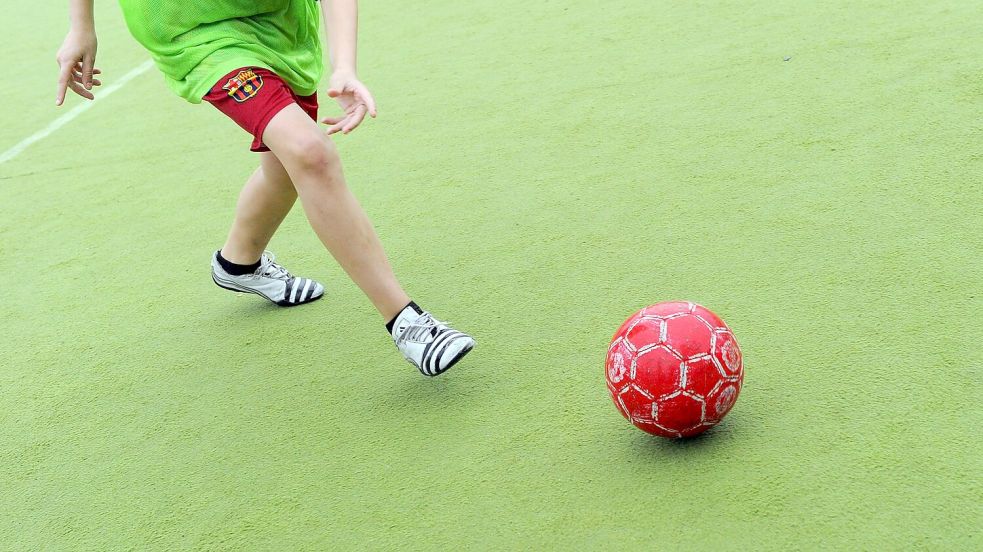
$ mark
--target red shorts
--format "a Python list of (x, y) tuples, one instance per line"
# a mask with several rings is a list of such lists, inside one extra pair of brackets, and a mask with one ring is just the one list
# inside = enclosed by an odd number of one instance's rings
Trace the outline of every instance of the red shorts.
[(270, 151), (262, 141), (262, 136), (270, 120), (282, 109), (292, 103), (298, 104), (310, 117), (316, 121), (318, 107), (316, 93), (309, 96), (297, 96), (279, 76), (267, 69), (255, 67), (244, 67), (233, 71), (221, 78), (203, 98), (229, 117), (245, 130), (254, 136), (251, 151)]

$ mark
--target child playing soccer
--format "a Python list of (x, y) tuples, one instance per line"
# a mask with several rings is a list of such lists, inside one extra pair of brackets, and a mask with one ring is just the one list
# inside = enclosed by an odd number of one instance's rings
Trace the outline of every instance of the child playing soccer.
[[(475, 346), (471, 336), (448, 327), (412, 302), (396, 279), (381, 244), (367, 216), (346, 184), (337, 152), (328, 134), (352, 132), (367, 115), (376, 116), (375, 100), (356, 74), (357, 0), (323, 0), (319, 9), (317, 0), (211, 0), (206, 2), (143, 0), (119, 0), (130, 32), (150, 53), (172, 91), (192, 103), (208, 102), (253, 135), (251, 151), (259, 152), (260, 165), (241, 190), (232, 226), (224, 245), (213, 254), (211, 266), (213, 282), (225, 289), (257, 294), (281, 306), (299, 305), (322, 297), (324, 290), (320, 282), (293, 276), (264, 249), (298, 197), (313, 229), (330, 253), (380, 312), (399, 351), (425, 375), (435, 376), (449, 369)], [(100, 85), (95, 61), (97, 46), (93, 15), (93, 0), (70, 0), (71, 28), (57, 55), (60, 71), (56, 104), (63, 104), (67, 90), (93, 100), (92, 88)], [(319, 10), (327, 30), (332, 69), (328, 93), (344, 110), (344, 115), (322, 119), (329, 126), (326, 133), (317, 126), (317, 88), (323, 68), (319, 31)]]

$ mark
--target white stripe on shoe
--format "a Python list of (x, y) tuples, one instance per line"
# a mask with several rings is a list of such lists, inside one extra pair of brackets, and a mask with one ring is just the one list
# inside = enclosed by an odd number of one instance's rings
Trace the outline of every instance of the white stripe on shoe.
[(430, 375), (435, 375), (439, 369), (440, 363), (440, 350), (441, 346), (451, 341), (462, 333), (447, 329), (440, 333), (434, 341), (428, 345), (428, 349), (424, 353), (423, 363)]
[(434, 376), (444, 370), (450, 359), (445, 357), (446, 353), (450, 350), (453, 345), (467, 336), (459, 332), (454, 332), (455, 335), (453, 335), (443, 342), (443, 343), (434, 354), (436, 358), (433, 364), (433, 370)]
[(420, 312), (414, 303), (403, 309), (397, 316), (393, 323), (393, 338), (397, 348), (409, 362), (415, 365), (422, 374), (432, 377), (441, 374), (454, 365), (474, 348), (474, 340), (468, 335), (458, 331), (435, 319), (426, 311)]
[(212, 257), (212, 278), (219, 287), (232, 290), (257, 294), (281, 306), (294, 306), (316, 300), (323, 296), (323, 287), (316, 281), (306, 278), (294, 277), (280, 265), (276, 264), (272, 254), (266, 251), (261, 258), (261, 266), (254, 273), (238, 276), (227, 273), (218, 261), (218, 251)]

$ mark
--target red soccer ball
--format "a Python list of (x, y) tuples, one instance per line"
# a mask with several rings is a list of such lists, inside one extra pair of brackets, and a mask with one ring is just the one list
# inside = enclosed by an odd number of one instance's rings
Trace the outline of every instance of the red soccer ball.
[(663, 302), (645, 308), (632, 315), (615, 333), (607, 353), (606, 368), (607, 385), (617, 409), (635, 426), (649, 433), (670, 438), (689, 437), (703, 432), (719, 422), (733, 406), (740, 392), (743, 380), (743, 367), (741, 351), (733, 334), (725, 322), (705, 307), (690, 302)]

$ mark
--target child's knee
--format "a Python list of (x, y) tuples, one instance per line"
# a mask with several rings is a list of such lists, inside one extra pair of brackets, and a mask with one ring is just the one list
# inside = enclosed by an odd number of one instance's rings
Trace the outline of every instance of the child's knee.
[(288, 163), (303, 171), (318, 172), (335, 169), (341, 164), (334, 143), (319, 132), (312, 132), (298, 135), (291, 140), (286, 153), (278, 155), (286, 166)]

